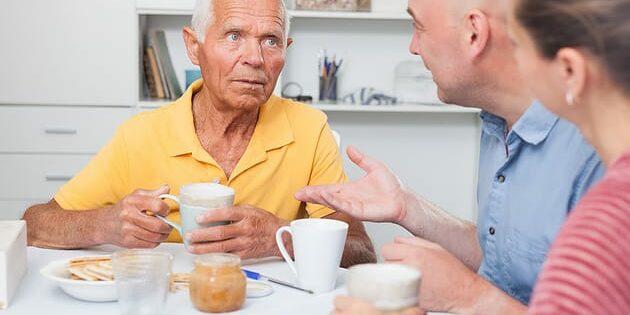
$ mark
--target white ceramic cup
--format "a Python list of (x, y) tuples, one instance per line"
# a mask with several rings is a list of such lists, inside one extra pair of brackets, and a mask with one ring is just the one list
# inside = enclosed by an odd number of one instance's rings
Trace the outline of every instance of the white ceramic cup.
[(161, 216), (155, 216), (166, 223), (174, 227), (180, 234), (186, 246), (188, 246), (188, 242), (185, 238), (185, 234), (196, 229), (229, 224), (229, 221), (215, 222), (203, 225), (196, 223), (196, 217), (208, 211), (232, 206), (234, 201), (234, 191), (232, 188), (215, 183), (195, 183), (181, 186), (179, 197), (173, 195), (167, 194), (160, 195), (159, 198), (172, 200), (179, 205), (180, 219), (181, 225)]
[[(289, 226), (281, 227), (276, 233), (276, 240), (282, 255), (295, 275), (300, 286), (318, 293), (323, 293), (331, 291), (335, 288), (336, 281), (341, 260), (344, 249), (348, 227), (347, 223), (338, 220), (320, 219), (302, 219), (293, 221)], [(282, 235), (286, 232), (291, 233), (295, 262), (291, 258), (284, 246)]]
[(396, 264), (363, 264), (351, 267), (348, 272), (347, 284), (348, 292), (351, 297), (357, 298), (369, 301), (378, 309), (382, 311), (398, 311), (413, 307), (418, 305), (419, 290), (422, 273), (418, 270), (404, 265)]

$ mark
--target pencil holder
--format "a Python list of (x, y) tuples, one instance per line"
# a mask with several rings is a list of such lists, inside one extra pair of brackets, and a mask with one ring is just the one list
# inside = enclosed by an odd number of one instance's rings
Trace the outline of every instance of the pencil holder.
[(328, 77), (320, 76), (319, 79), (319, 98), (320, 102), (337, 102), (337, 76)]

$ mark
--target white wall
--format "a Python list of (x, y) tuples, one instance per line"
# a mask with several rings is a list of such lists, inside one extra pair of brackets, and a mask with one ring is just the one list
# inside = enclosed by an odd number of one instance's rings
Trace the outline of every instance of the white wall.
[[(341, 134), (342, 149), (351, 143), (369, 155), (387, 163), (390, 167), (408, 187), (460, 218), (473, 221), (476, 219), (476, 181), (478, 158), (478, 147), (480, 132), (478, 114), (396, 113), (353, 113), (333, 112), (328, 114), (331, 127)], [(367, 223), (368, 230), (379, 253), (382, 245), (390, 241), (394, 235), (409, 235), (404, 229), (390, 224), (377, 224)], [(363, 172), (344, 156), (345, 168), (351, 180), (363, 177)]]

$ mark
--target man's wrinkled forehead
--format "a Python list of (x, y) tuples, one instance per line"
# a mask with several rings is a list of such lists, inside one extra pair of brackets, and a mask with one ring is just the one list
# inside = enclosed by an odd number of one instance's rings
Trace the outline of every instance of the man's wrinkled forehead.
[(239, 16), (249, 16), (254, 17), (263, 21), (277, 24), (282, 27), (284, 24), (284, 16), (279, 1), (242, 0), (215, 0), (214, 4), (215, 8), (215, 17), (217, 18), (217, 22), (222, 23), (218, 20), (223, 20)]

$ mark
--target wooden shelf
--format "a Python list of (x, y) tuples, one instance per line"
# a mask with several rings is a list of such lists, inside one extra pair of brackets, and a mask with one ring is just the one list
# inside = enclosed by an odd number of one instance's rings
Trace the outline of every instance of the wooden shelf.
[[(452, 105), (438, 104), (423, 105), (421, 104), (409, 104), (370, 106), (346, 104), (325, 104), (315, 103), (310, 105), (325, 112), (364, 112), (387, 113), (477, 113), (481, 110), (474, 108), (469, 108)], [(138, 106), (145, 109), (150, 108), (157, 108), (170, 103), (173, 101), (165, 100), (143, 100), (139, 102)]]
[[(289, 10), (290, 15), (294, 18), (309, 18), (332, 19), (360, 19), (383, 20), (412, 20), (405, 12), (359, 12), (337, 11), (320, 11), (298, 10)], [(143, 15), (192, 15), (194, 4), (194, 0), (136, 0), (136, 13)]]

